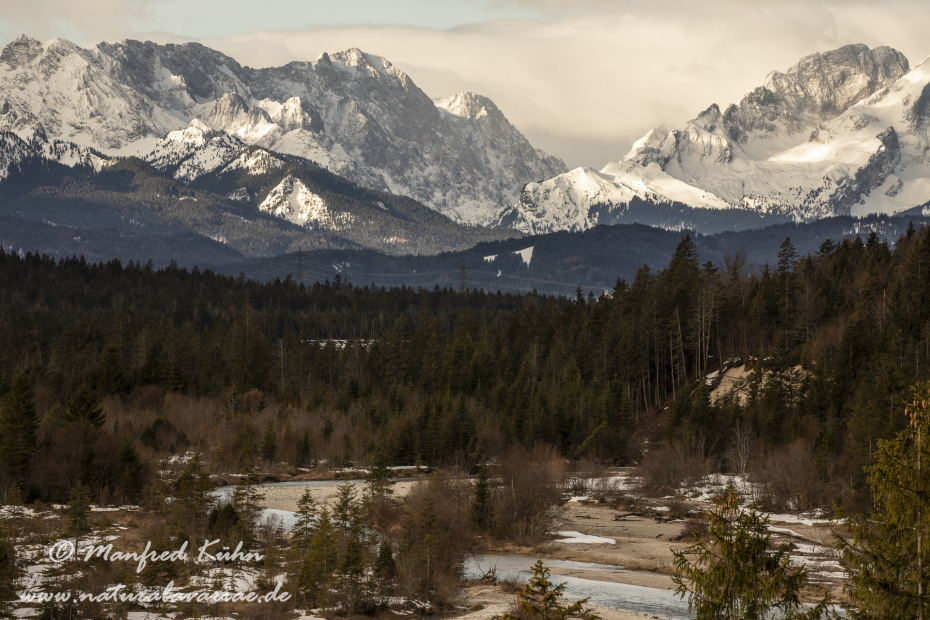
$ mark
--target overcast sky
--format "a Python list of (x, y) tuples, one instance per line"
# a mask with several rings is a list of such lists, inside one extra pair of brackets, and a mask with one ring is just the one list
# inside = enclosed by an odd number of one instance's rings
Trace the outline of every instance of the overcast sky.
[(489, 96), (534, 145), (564, 159), (568, 165), (597, 167), (621, 157), (635, 140), (657, 124), (681, 125), (714, 102), (725, 107), (759, 84), (771, 70), (785, 71), (802, 56), (858, 42), (896, 47), (915, 65), (930, 55), (930, 1), (889, 0), (813, 2), (798, 0), (652, 0), (325, 0), (0, 0), (0, 37), (4, 44), (23, 33), (44, 40), (60, 36), (85, 46), (131, 38), (161, 42), (197, 40), (254, 67), (279, 65), (294, 60), (313, 60), (323, 53), (354, 47), (388, 58), (432, 98), (466, 90)]

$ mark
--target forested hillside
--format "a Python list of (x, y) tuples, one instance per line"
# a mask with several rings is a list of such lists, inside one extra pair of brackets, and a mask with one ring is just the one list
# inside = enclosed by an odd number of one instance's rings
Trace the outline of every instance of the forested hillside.
[[(683, 238), (664, 270), (641, 269), (632, 281), (618, 281), (610, 294), (564, 298), (439, 289), (374, 289), (335, 281), (306, 288), (291, 281), (262, 284), (174, 266), (159, 271), (136, 263), (89, 264), (79, 259), (60, 261), (33, 255), (0, 254), (0, 393), (8, 393), (16, 374), (24, 372), (36, 394), (36, 434), (24, 475), (32, 494), (60, 498), (69, 480), (47, 478), (66, 452), (64, 408), (83, 387), (97, 393), (111, 413), (103, 435), (130, 438), (150, 460), (193, 445), (211, 453), (216, 467), (234, 469), (239, 450), (264, 429), (276, 439), (273, 458), (293, 463), (324, 457), (337, 464), (366, 463), (382, 452), (392, 464), (431, 464), (498, 453), (510, 444), (551, 443), (568, 457), (589, 456), (620, 463), (661, 461), (733, 469), (728, 453), (735, 436), (751, 430), (753, 461), (769, 477), (791, 465), (809, 473), (789, 476), (794, 506), (868, 505), (863, 470), (878, 439), (890, 437), (908, 422), (897, 410), (908, 386), (930, 374), (930, 230), (912, 227), (891, 245), (874, 234), (837, 244), (827, 239), (816, 253), (801, 256), (786, 239), (777, 263), (754, 273), (740, 256), (729, 255), (719, 262), (701, 261), (690, 238)], [(704, 380), (723, 360), (752, 369), (747, 397), (709, 400), (713, 382)], [(97, 491), (118, 486), (118, 467), (86, 465)], [(201, 424), (202, 411), (226, 411), (219, 429)]]
[[(206, 174), (189, 186), (172, 178), (134, 157), (108, 160), (99, 172), (88, 166), (68, 166), (36, 156), (28, 157), (12, 168), (0, 186), (0, 216), (16, 217), (15, 227), (0, 231), (0, 241), (26, 251), (47, 247), (60, 257), (55, 231), (37, 230), (38, 222), (74, 230), (91, 253), (112, 257), (138, 257), (137, 252), (117, 253), (109, 244), (115, 228), (129, 237), (145, 238), (149, 246), (167, 245), (176, 247), (175, 261), (191, 266), (202, 258), (201, 252), (191, 251), (170, 237), (180, 234), (199, 235), (201, 249), (209, 239), (226, 247), (215, 248), (208, 260), (223, 262), (242, 257), (274, 256), (295, 250), (369, 248), (390, 254), (428, 254), (470, 247), (479, 242), (521, 236), (513, 231), (462, 225), (409, 198), (366, 189), (298, 158), (265, 154), (266, 159), (274, 163), (262, 171), (246, 169)], [(324, 206), (325, 222), (296, 223), (261, 209), (259, 204), (287, 177), (298, 178)]]
[[(468, 249), (428, 256), (388, 256), (369, 250), (318, 250), (302, 253), (299, 271), (297, 253), (226, 263), (209, 263), (214, 270), (230, 275), (244, 274), (249, 278), (266, 281), (302, 274), (304, 282), (324, 281), (337, 273), (353, 282), (390, 286), (459, 286), (464, 262), (467, 286), (490, 291), (574, 295), (577, 286), (596, 295), (613, 288), (618, 277), (632, 281), (644, 263), (655, 271), (666, 267), (684, 233), (637, 224), (597, 226), (582, 232), (559, 232), (501, 241), (484, 242)], [(800, 254), (816, 253), (826, 238), (838, 242), (875, 231), (880, 239), (895, 239), (906, 231), (909, 225), (930, 222), (928, 217), (872, 216), (861, 218), (835, 217), (802, 224), (786, 223), (759, 229), (690, 236), (702, 261), (722, 262), (727, 255), (743, 255), (748, 265), (775, 264), (783, 240), (789, 236)]]

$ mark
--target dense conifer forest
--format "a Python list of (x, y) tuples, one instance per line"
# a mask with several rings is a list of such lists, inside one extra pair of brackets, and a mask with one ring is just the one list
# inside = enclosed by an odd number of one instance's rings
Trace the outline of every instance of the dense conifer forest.
[[(380, 455), (391, 465), (432, 465), (495, 456), (514, 444), (548, 443), (570, 458), (589, 457), (620, 464), (639, 463), (658, 485), (707, 469), (735, 470), (747, 465), (734, 457), (734, 446), (748, 436), (756, 475), (770, 483), (772, 503), (788, 502), (799, 508), (840, 504), (857, 510), (868, 506), (869, 493), (863, 471), (880, 439), (888, 439), (907, 424), (898, 407), (911, 384), (930, 375), (930, 230), (912, 227), (891, 244), (872, 233), (867, 238), (823, 243), (817, 252), (801, 256), (785, 238), (777, 264), (753, 267), (737, 252), (718, 262), (701, 261), (690, 238), (684, 236), (664, 270), (641, 268), (632, 281), (619, 280), (609, 294), (568, 297), (523, 296), (447, 288), (386, 290), (334, 280), (306, 287), (289, 280), (264, 284), (173, 265), (161, 270), (138, 263), (97, 263), (0, 252), (0, 394), (4, 394), (3, 478), (19, 480), (27, 496), (61, 500), (79, 476), (95, 494), (138, 494), (147, 468), (160, 458), (192, 448), (209, 455), (213, 471), (235, 471), (242, 450), (265, 444), (264, 461), (302, 464), (324, 458), (334, 465), (367, 464)], [(746, 397), (709, 398), (721, 362), (752, 368)]]

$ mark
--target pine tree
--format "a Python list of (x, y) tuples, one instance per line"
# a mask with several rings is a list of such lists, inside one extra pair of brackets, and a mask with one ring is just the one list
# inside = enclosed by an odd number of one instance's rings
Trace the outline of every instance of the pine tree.
[(314, 534), (318, 517), (315, 503), (312, 496), (311, 490), (308, 486), (298, 501), (295, 522), (292, 531), (293, 537), (300, 544), (305, 545), (309, 544)]
[(80, 477), (86, 480), (89, 475), (91, 464), (95, 455), (91, 446), (93, 445), (96, 431), (102, 427), (105, 422), (106, 418), (102, 405), (93, 390), (85, 384), (73, 395), (63, 416), (64, 421), (78, 425), (78, 469)]
[(709, 512), (709, 527), (708, 540), (695, 533), (694, 542), (684, 551), (674, 551), (676, 594), (688, 597), (689, 611), (695, 614), (696, 620), (761, 620), (769, 618), (776, 607), (788, 618), (814, 620), (826, 616), (828, 602), (826, 598), (806, 614), (801, 612), (800, 591), (807, 581), (807, 569), (792, 567), (790, 549), (775, 549), (770, 539), (769, 519), (752, 506), (747, 512), (740, 509), (736, 492), (730, 484), (721, 497), (714, 499), (714, 507)]
[(118, 485), (119, 492), (129, 501), (135, 501), (142, 489), (144, 468), (131, 436), (127, 435), (123, 441), (120, 453), (119, 465), (120, 469)]
[(382, 504), (386, 501), (393, 492), (392, 487), (393, 483), (390, 479), (390, 471), (387, 466), (387, 459), (383, 451), (379, 451), (371, 465), (368, 477), (369, 503), (373, 512)]
[(262, 457), (266, 462), (270, 462), (274, 461), (277, 451), (277, 439), (275, 426), (271, 420), (267, 421), (264, 433), (261, 450)]
[(533, 575), (525, 586), (523, 592), (519, 593), (519, 610), (517, 614), (505, 613), (500, 620), (564, 620), (568, 618), (579, 618), (583, 620), (597, 620), (600, 618), (585, 607), (588, 597), (571, 603), (564, 601), (563, 595), (565, 587), (565, 583), (556, 585), (549, 580), (550, 570), (544, 566), (542, 560), (538, 560), (532, 568)]
[(338, 549), (334, 527), (328, 511), (324, 509), (320, 514), (309, 552), (305, 559), (298, 578), (298, 589), (310, 606), (324, 606), (328, 600), (329, 584), (338, 564)]
[(35, 451), (37, 440), (38, 417), (32, 387), (26, 375), (20, 373), (13, 380), (11, 388), (6, 398), (0, 419), (0, 451), (9, 471), (17, 481), (23, 481), (26, 477), (32, 457)]
[(923, 620), (930, 617), (930, 516), (930, 443), (927, 436), (930, 431), (930, 384), (916, 384), (905, 410), (911, 425), (888, 442), (879, 441), (872, 465), (867, 469), (876, 511), (870, 515), (858, 515), (848, 519), (847, 526), (853, 539), (840, 538), (836, 544), (848, 565), (846, 590), (859, 609), (852, 613), (854, 618), (881, 620), (896, 618), (912, 618)]
[(81, 534), (91, 531), (88, 519), (88, 515), (91, 505), (91, 491), (84, 483), (79, 480), (72, 490), (65, 512), (69, 520), (69, 527), (70, 531), (75, 537), (75, 549), (80, 548), (79, 542)]
[(487, 463), (482, 459), (475, 485), (474, 499), (472, 507), (473, 517), (479, 529), (483, 531), (487, 531), (491, 528), (492, 522), (492, 515), (491, 492), (489, 482)]
[(309, 462), (311, 451), (309, 432), (306, 428), (297, 442), (296, 451), (295, 465), (300, 467)]

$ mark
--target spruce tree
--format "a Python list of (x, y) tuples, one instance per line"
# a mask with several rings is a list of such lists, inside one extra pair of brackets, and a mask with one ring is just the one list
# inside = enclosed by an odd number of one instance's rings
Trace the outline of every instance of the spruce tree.
[(564, 583), (556, 585), (549, 579), (550, 571), (540, 559), (532, 568), (533, 575), (518, 596), (520, 600), (518, 614), (505, 613), (500, 620), (565, 620), (569, 618), (578, 618), (582, 620), (598, 620), (599, 616), (584, 607), (589, 598), (582, 599), (572, 603), (566, 602), (563, 597), (565, 587)]
[(689, 609), (697, 620), (766, 620), (777, 610), (787, 618), (814, 620), (825, 617), (829, 601), (825, 599), (807, 613), (801, 612), (800, 591), (807, 581), (807, 569), (792, 566), (790, 550), (784, 548), (778, 549), (772, 544), (768, 518), (753, 507), (746, 511), (740, 508), (735, 490), (730, 484), (721, 497), (715, 498), (713, 507), (709, 512), (709, 531), (706, 539), (696, 532), (692, 544), (684, 551), (674, 551), (676, 594), (688, 598)]
[(114, 346), (109, 346), (105, 350), (100, 363), (95, 374), (95, 386), (106, 394), (114, 394), (123, 392), (126, 388), (123, 368), (120, 353), (118, 348)]
[(209, 515), (215, 502), (214, 496), (209, 495), (212, 485), (209, 474), (206, 470), (200, 453), (196, 452), (191, 458), (175, 484), (177, 490), (173, 504), (180, 531), (190, 537), (198, 539), (206, 535)]
[(18, 482), (25, 480), (32, 457), (35, 451), (37, 440), (38, 416), (32, 387), (26, 374), (20, 373), (13, 379), (11, 388), (6, 398), (0, 419), (0, 450), (10, 473)]
[(786, 237), (780, 248), (778, 255), (777, 274), (781, 281), (780, 292), (783, 296), (780, 305), (780, 309), (784, 312), (783, 319), (785, 323), (785, 332), (787, 335), (788, 325), (791, 321), (789, 312), (794, 282), (794, 270), (798, 260), (798, 254), (794, 246), (789, 237)]
[(320, 514), (318, 523), (314, 533), (310, 549), (305, 558), (299, 575), (297, 585), (300, 593), (309, 605), (316, 606), (324, 606), (328, 600), (329, 584), (338, 564), (338, 550), (333, 523), (328, 511), (324, 509)]
[(83, 385), (71, 398), (63, 417), (66, 422), (78, 425), (78, 464), (80, 477), (85, 480), (89, 477), (91, 463), (95, 457), (92, 447), (95, 437), (95, 432), (105, 424), (106, 417), (101, 404), (95, 393), (88, 385)]
[(295, 541), (302, 545), (308, 545), (314, 534), (318, 517), (315, 503), (312, 496), (311, 490), (308, 486), (298, 501), (296, 514), (295, 524), (292, 529), (292, 533)]
[(295, 465), (301, 467), (309, 461), (311, 450), (309, 432), (306, 428), (297, 442), (296, 449), (296, 454)]
[(239, 480), (232, 497), (232, 504), (238, 517), (237, 529), (241, 540), (245, 543), (251, 543), (254, 539), (254, 534), (261, 514), (264, 495), (257, 483), (257, 476), (254, 469), (249, 469)]
[(129, 501), (134, 501), (139, 495), (142, 489), (144, 468), (131, 436), (125, 436), (121, 447), (119, 463), (120, 471), (118, 485), (119, 492)]
[(850, 517), (846, 522), (852, 538), (839, 537), (837, 544), (848, 566), (846, 590), (859, 609), (852, 612), (853, 617), (872, 620), (889, 620), (893, 618), (912, 618), (923, 620), (930, 618), (930, 511), (930, 441), (927, 436), (930, 431), (930, 384), (920, 383), (913, 387), (912, 397), (904, 409), (910, 424), (891, 441), (879, 441), (873, 464), (868, 469), (875, 509), (872, 514)]
[(238, 450), (238, 457), (237, 464), (240, 472), (252, 472), (255, 465), (257, 454), (257, 442), (254, 430), (250, 422), (246, 421), (242, 426), (237, 434), (235, 443)]
[[(69, 526), (70, 532), (75, 536), (75, 549), (80, 549), (79, 543), (81, 535), (91, 530), (88, 518), (88, 514), (91, 506), (91, 492), (89, 487), (79, 480), (73, 488), (69, 498), (65, 512), (69, 520)], [(75, 561), (78, 555), (75, 554)]]
[(262, 458), (267, 462), (273, 462), (277, 453), (277, 439), (276, 430), (272, 420), (268, 420), (265, 429), (261, 449)]
[(372, 511), (375, 511), (380, 505), (386, 501), (393, 492), (392, 487), (393, 483), (390, 479), (390, 471), (387, 466), (387, 459), (383, 451), (379, 451), (371, 464), (368, 479), (369, 500)]
[(482, 459), (475, 485), (474, 499), (472, 507), (473, 519), (480, 530), (485, 531), (491, 529), (492, 517), (492, 512), (491, 495), (487, 464), (483, 458)]

